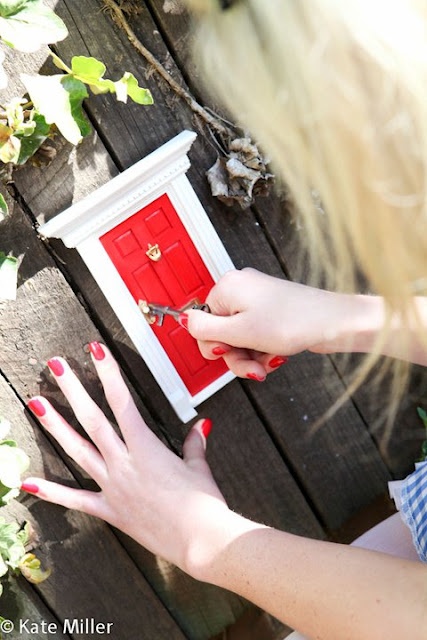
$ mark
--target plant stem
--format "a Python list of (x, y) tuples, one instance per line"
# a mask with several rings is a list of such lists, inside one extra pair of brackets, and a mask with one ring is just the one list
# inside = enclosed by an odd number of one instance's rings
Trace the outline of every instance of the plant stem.
[(111, 10), (114, 19), (120, 28), (124, 30), (130, 42), (135, 48), (147, 61), (153, 68), (166, 82), (176, 94), (180, 96), (203, 121), (218, 133), (229, 138), (235, 137), (235, 131), (231, 128), (225, 125), (216, 117), (207, 111), (203, 106), (199, 104), (189, 92), (179, 84), (174, 79), (166, 69), (146, 47), (142, 44), (125, 18), (122, 10), (114, 0), (103, 0), (106, 7)]

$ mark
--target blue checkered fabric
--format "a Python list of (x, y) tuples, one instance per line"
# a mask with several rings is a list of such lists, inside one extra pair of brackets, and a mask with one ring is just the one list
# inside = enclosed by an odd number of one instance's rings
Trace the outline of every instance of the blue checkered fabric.
[(402, 482), (401, 489), (401, 513), (405, 522), (409, 528), (418, 554), (420, 558), (423, 562), (427, 562), (427, 461), (416, 464), (416, 471), (409, 476)]

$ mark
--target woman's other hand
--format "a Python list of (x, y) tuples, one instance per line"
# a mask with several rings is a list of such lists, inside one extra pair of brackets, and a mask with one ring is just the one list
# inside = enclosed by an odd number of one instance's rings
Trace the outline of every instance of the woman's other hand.
[(206, 439), (211, 427), (210, 419), (199, 420), (190, 431), (183, 446), (183, 460), (173, 453), (149, 429), (140, 415), (115, 361), (106, 347), (97, 343), (90, 343), (92, 358), (109, 404), (121, 431), (122, 439), (115, 431), (101, 410), (90, 397), (65, 360), (61, 358), (51, 358), (48, 365), (89, 439), (83, 437), (75, 431), (44, 397), (30, 399), (29, 407), (43, 426), (58, 442), (69, 456), (96, 481), (100, 488), (99, 492), (71, 488), (40, 478), (28, 478), (22, 485), (23, 489), (45, 500), (96, 516), (117, 527), (154, 553), (158, 554), (191, 574), (196, 566), (209, 562), (223, 536), (218, 534), (218, 527), (230, 512), (212, 476), (205, 458)]

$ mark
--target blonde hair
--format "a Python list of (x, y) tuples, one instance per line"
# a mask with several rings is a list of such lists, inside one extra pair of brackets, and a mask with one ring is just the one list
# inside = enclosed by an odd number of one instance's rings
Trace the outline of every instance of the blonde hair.
[[(197, 35), (197, 55), (209, 84), (241, 123), (254, 135), (271, 157), (276, 172), (286, 184), (303, 220), (304, 232), (314, 274), (326, 274), (327, 287), (335, 290), (356, 291), (358, 273), (363, 273), (372, 292), (385, 297), (389, 311), (408, 319), (416, 313), (413, 296), (426, 294), (427, 283), (427, 8), (422, 0), (235, 0), (227, 10), (221, 10), (220, 0), (186, 0), (199, 16)], [(317, 193), (325, 212), (323, 216), (313, 198), (313, 191)]]

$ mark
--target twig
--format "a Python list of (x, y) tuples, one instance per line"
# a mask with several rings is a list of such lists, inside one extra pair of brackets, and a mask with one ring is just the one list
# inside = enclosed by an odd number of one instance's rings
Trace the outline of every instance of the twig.
[(112, 13), (119, 27), (125, 31), (129, 40), (134, 47), (147, 61), (153, 68), (166, 82), (176, 94), (180, 96), (201, 119), (209, 126), (221, 135), (231, 138), (235, 137), (235, 131), (224, 124), (216, 117), (211, 114), (202, 106), (198, 103), (190, 93), (175, 81), (171, 75), (166, 69), (146, 47), (140, 41), (127, 21), (122, 10), (114, 0), (103, 0), (104, 4)]

